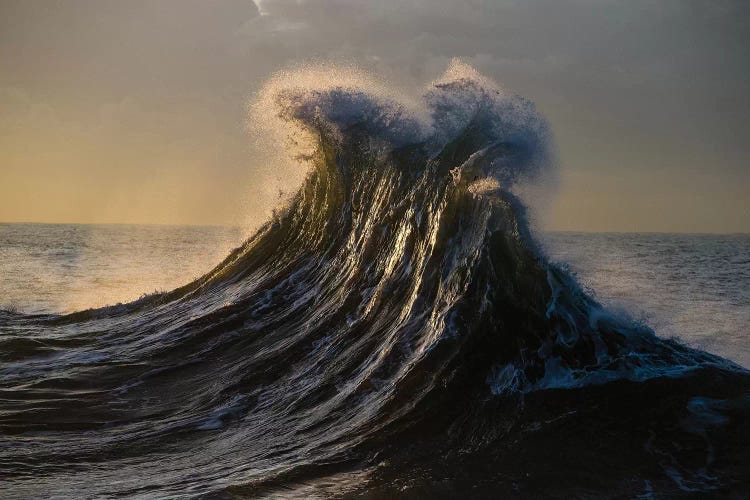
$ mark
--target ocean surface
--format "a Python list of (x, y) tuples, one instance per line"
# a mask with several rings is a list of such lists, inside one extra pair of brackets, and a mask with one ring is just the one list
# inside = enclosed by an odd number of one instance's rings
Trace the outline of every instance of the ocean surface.
[[(545, 250), (553, 261), (567, 265), (584, 287), (603, 304), (651, 327), (661, 336), (676, 338), (693, 347), (709, 351), (750, 368), (750, 235), (550, 232), (539, 236)], [(0, 308), (10, 308), (26, 313), (65, 313), (128, 302), (156, 291), (168, 291), (189, 282), (212, 269), (235, 247), (242, 243), (243, 231), (237, 227), (197, 226), (42, 224), (0, 224)]]
[(174, 289), (191, 281), (208, 271), (222, 260), (232, 248), (242, 242), (241, 229), (225, 227), (143, 225), (39, 224), (16, 224), (0, 223), (0, 308), (13, 309), (26, 313), (66, 313), (132, 301), (146, 294)]
[(620, 310), (653, 328), (659, 336), (674, 337), (691, 346), (725, 357), (750, 368), (750, 234), (716, 235), (712, 234), (606, 233), (587, 233), (559, 232), (544, 234), (542, 238), (551, 257), (558, 262), (566, 263), (592, 295), (611, 309)]

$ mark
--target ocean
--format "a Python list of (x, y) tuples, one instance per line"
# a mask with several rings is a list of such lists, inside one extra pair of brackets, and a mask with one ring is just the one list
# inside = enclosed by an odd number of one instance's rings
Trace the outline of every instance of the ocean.
[(79, 224), (14, 224), (0, 223), (0, 308), (19, 310), (25, 313), (66, 313), (132, 301), (145, 294), (174, 289), (191, 281), (209, 270), (223, 259), (233, 247), (241, 244), (242, 234), (240, 229), (231, 227), (209, 226), (111, 225)]
[[(538, 237), (551, 259), (569, 267), (583, 286), (604, 305), (650, 326), (661, 336), (675, 338), (693, 347), (709, 351), (750, 368), (750, 234), (591, 233), (587, 232), (547, 232)], [(245, 233), (238, 227), (200, 226), (46, 224), (7, 224), (0, 224), (0, 308), (9, 308), (28, 313), (66, 313), (132, 301), (146, 294), (174, 289), (209, 271), (240, 243)]]
[(673, 337), (694, 347), (720, 355), (750, 368), (750, 234), (731, 234), (589, 233), (560, 232), (543, 234), (542, 238), (549, 254), (556, 261), (567, 264), (590, 293), (610, 309), (619, 310), (652, 327), (660, 336)]

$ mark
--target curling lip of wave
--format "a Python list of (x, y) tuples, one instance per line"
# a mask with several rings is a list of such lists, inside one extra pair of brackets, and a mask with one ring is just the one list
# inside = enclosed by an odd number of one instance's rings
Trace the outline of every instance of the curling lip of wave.
[[(561, 433), (560, 429), (596, 428), (612, 448), (622, 449), (597, 491), (611, 491), (628, 478), (646, 476), (650, 485), (670, 494), (684, 487), (723, 492), (744, 476), (723, 463), (695, 461), (695, 454), (673, 445), (702, 435), (697, 454), (722, 448), (738, 454), (744, 441), (718, 441), (713, 430), (733, 426), (729, 413), (743, 411), (742, 393), (750, 388), (746, 372), (721, 359), (657, 337), (645, 327), (607, 313), (537, 249), (527, 224), (524, 204), (513, 188), (550, 172), (548, 128), (529, 102), (500, 91), (458, 62), (427, 91), (420, 105), (406, 104), (360, 74), (304, 73), (277, 76), (262, 90), (252, 115), (277, 146), (282, 137), (294, 143), (276, 159), (309, 165), (309, 174), (289, 205), (207, 275), (179, 289), (121, 306), (56, 317), (0, 313), (0, 391), (9, 403), (0, 408), (1, 439), (0, 460), (10, 489), (20, 497), (46, 494), (193, 496), (221, 492), (242, 497), (287, 492), (325, 496), (369, 489), (386, 497), (421, 484), (415, 495), (439, 492), (443, 484), (429, 478), (450, 478), (457, 491), (481, 485), (489, 495), (499, 483), (531, 494), (550, 482), (530, 480), (524, 463), (538, 463), (558, 442), (560, 455), (591, 444), (579, 432)], [(568, 475), (567, 494), (578, 495), (593, 487), (576, 480), (570, 460), (549, 468)], [(658, 413), (616, 405), (636, 393)], [(600, 467), (601, 451), (576, 454), (584, 469)], [(339, 478), (332, 483), (314, 483), (324, 476)], [(648, 437), (656, 427), (665, 438)]]
[[(442, 77), (432, 82), (420, 98), (414, 99), (396, 91), (374, 77), (355, 68), (326, 65), (307, 66), (296, 70), (278, 72), (258, 93), (258, 97), (249, 108), (248, 126), (253, 133), (279, 155), (275, 158), (279, 163), (288, 162), (287, 169), (300, 169), (299, 159), (312, 159), (318, 148), (319, 133), (323, 127), (330, 137), (338, 137), (345, 129), (357, 125), (372, 141), (379, 140), (383, 152), (419, 143), (431, 157), (437, 156), (446, 145), (470, 129), (485, 143), (485, 150), (477, 153), (487, 157), (484, 170), (474, 174), (496, 178), (509, 190), (515, 182), (538, 180), (541, 176), (554, 176), (550, 132), (545, 120), (537, 113), (533, 102), (502, 89), (456, 58)], [(279, 149), (277, 144), (286, 144), (287, 148)]]

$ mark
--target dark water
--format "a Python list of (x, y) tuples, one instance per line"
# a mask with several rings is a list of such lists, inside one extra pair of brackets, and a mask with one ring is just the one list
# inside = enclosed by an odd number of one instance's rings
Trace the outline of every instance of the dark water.
[(0, 469), (5, 497), (308, 497), (427, 498), (748, 496), (749, 487), (750, 372), (723, 358), (658, 336), (647, 326), (601, 305), (563, 268), (549, 261), (526, 226), (524, 204), (506, 187), (545, 174), (547, 129), (529, 102), (502, 94), (474, 77), (455, 77), (435, 84), (425, 97), (433, 124), (422, 131), (419, 121), (396, 103), (356, 88), (286, 89), (276, 93), (280, 121), (299, 125), (314, 141), (310, 175), (290, 204), (214, 268), (187, 285), (125, 304), (62, 315), (0, 311)]

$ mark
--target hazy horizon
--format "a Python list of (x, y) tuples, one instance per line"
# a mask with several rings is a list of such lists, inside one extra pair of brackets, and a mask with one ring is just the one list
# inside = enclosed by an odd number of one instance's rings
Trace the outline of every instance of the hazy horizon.
[[(243, 229), (247, 227), (237, 224), (206, 224), (184, 223), (139, 222), (61, 222), (39, 221), (0, 221), (0, 225), (4, 224), (13, 225), (71, 225), (94, 226), (157, 226), (172, 227), (205, 228)], [(717, 236), (750, 235), (750, 231), (730, 231), (726, 232), (712, 231), (681, 232), (677, 231), (605, 231), (589, 230), (563, 229), (543, 228), (543, 232), (548, 233), (568, 233), (573, 234), (577, 233), (604, 234), (665, 234), (688, 235), (713, 235)]]
[(260, 85), (276, 71), (311, 59), (353, 63), (406, 89), (417, 89), (439, 75), (456, 56), (512, 91), (531, 99), (550, 122), (559, 154), (560, 182), (541, 225), (559, 231), (718, 233), (750, 232), (750, 131), (746, 117), (750, 109), (749, 6), (744, 2), (587, 0), (504, 2), (360, 2), (263, 0), (127, 2), (82, 0), (43, 2), (0, 0), (0, 202), (0, 222), (229, 225), (254, 226), (266, 219), (286, 181), (260, 160), (245, 127), (246, 105)]

